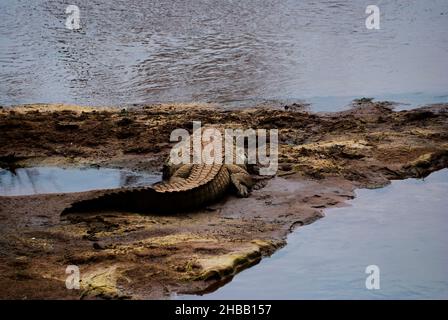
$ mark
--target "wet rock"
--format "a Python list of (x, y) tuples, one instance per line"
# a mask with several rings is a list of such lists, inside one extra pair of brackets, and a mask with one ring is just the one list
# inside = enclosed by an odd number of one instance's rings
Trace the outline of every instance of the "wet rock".
[(64, 121), (60, 121), (55, 124), (55, 129), (59, 131), (71, 131), (78, 130), (79, 128), (79, 124), (77, 123)]
[(94, 242), (93, 244), (93, 248), (96, 250), (104, 250), (104, 247), (97, 242)]

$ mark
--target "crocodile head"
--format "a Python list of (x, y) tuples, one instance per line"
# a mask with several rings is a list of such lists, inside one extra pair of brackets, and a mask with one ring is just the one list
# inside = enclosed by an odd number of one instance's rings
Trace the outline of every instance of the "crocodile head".
[(175, 172), (182, 166), (182, 164), (176, 165), (172, 164), (168, 158), (163, 164), (162, 167), (162, 178), (163, 180), (167, 180), (171, 177), (172, 177)]

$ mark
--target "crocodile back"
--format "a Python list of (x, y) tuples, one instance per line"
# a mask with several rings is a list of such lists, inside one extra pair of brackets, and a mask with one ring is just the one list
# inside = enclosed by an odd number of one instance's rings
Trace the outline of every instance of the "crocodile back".
[(213, 180), (217, 176), (223, 165), (214, 164), (210, 165), (204, 164), (193, 165), (189, 177), (186, 179), (179, 180), (172, 182), (168, 181), (157, 184), (152, 187), (155, 191), (163, 193), (168, 192), (182, 192), (194, 189), (204, 185), (208, 183)]

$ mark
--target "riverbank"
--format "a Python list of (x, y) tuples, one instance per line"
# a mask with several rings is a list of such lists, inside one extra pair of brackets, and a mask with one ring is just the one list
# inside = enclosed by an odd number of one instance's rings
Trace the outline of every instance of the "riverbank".
[[(279, 129), (279, 172), (275, 178), (258, 182), (260, 187), (248, 199), (239, 199), (229, 196), (221, 202), (197, 212), (172, 216), (139, 215), (111, 212), (107, 214), (60, 217), (61, 210), (75, 200), (102, 191), (10, 197), (0, 197), (0, 271), (1, 298), (166, 298), (172, 294), (201, 293), (214, 290), (228, 281), (239, 271), (254, 264), (284, 245), (287, 234), (295, 228), (312, 222), (322, 217), (324, 208), (340, 206), (353, 197), (355, 188), (371, 188), (385, 186), (390, 180), (425, 176), (434, 171), (448, 166), (448, 104), (440, 104), (407, 111), (394, 112), (391, 103), (363, 99), (354, 101), (352, 109), (338, 113), (314, 114), (297, 105), (274, 109), (265, 107), (232, 110), (206, 105), (165, 105), (139, 106), (133, 109), (97, 108), (56, 105), (31, 105), (0, 109), (0, 126), (2, 133), (0, 148), (0, 165), (5, 168), (42, 165), (110, 167), (157, 173), (170, 150), (169, 137), (172, 130), (178, 128), (192, 129), (192, 121), (200, 120), (204, 124), (252, 128)], [(81, 273), (81, 290), (67, 290), (65, 286), (65, 267), (73, 264), (79, 266)]]

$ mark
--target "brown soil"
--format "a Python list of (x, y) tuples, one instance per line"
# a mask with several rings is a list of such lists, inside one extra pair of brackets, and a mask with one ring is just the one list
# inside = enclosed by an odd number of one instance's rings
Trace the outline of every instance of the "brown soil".
[[(300, 108), (227, 110), (209, 106), (189, 105), (160, 105), (139, 107), (132, 110), (98, 109), (59, 105), (31, 105), (0, 109), (0, 165), (5, 168), (39, 165), (120, 167), (148, 171), (158, 171), (170, 148), (169, 135), (174, 128), (192, 129), (192, 120), (200, 120), (205, 125), (213, 124), (249, 128), (280, 129), (280, 170), (275, 178), (260, 182), (249, 198), (241, 199), (230, 196), (218, 203), (201, 211), (174, 215), (144, 215), (112, 212), (99, 215), (60, 216), (60, 212), (74, 200), (99, 192), (0, 197), (0, 298), (27, 299), (43, 298), (66, 299), (93, 298), (165, 298), (174, 293), (202, 293), (214, 290), (230, 280), (237, 272), (256, 263), (285, 244), (286, 235), (296, 227), (310, 223), (321, 217), (325, 208), (344, 204), (345, 200), (353, 198), (355, 188), (384, 186), (392, 179), (423, 177), (448, 165), (448, 105), (434, 105), (410, 111), (394, 112), (388, 102), (374, 102), (365, 99), (355, 101), (352, 109), (344, 112), (324, 114), (312, 114)], [(78, 265), (81, 272), (81, 290), (68, 290), (65, 286), (67, 265)]]

